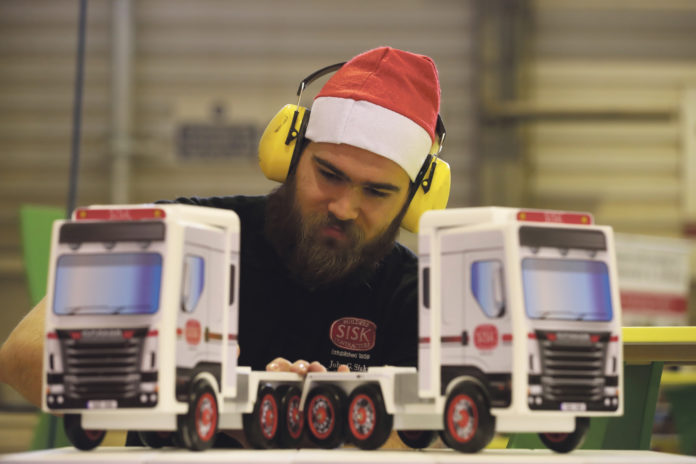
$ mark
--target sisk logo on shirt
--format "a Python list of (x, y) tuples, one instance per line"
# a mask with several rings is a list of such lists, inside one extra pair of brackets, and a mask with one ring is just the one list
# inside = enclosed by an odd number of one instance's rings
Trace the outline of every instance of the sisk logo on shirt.
[(375, 346), (376, 338), (376, 330), (377, 326), (371, 321), (365, 319), (352, 317), (344, 317), (333, 322), (330, 329), (330, 337), (332, 342), (337, 346), (344, 349), (356, 351), (369, 351)]

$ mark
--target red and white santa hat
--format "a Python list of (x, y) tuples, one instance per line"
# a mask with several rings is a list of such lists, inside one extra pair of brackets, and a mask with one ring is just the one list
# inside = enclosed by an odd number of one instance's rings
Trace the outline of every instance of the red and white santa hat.
[(358, 55), (341, 67), (327, 82), (314, 100), (305, 136), (314, 142), (344, 143), (371, 151), (394, 161), (404, 169), (411, 179), (415, 179), (433, 143), (440, 102), (440, 90), (437, 70), (434, 63), (429, 57), (387, 47), (380, 47)]

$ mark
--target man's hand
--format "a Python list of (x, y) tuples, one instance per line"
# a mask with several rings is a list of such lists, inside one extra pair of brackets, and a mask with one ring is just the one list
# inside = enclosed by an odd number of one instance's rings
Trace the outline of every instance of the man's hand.
[[(323, 365), (316, 361), (310, 363), (304, 360), (298, 360), (292, 363), (288, 360), (279, 356), (269, 363), (266, 367), (266, 371), (273, 372), (294, 372), (302, 376), (304, 376), (311, 372), (326, 372), (327, 370)], [(339, 365), (337, 372), (351, 372), (347, 365)]]

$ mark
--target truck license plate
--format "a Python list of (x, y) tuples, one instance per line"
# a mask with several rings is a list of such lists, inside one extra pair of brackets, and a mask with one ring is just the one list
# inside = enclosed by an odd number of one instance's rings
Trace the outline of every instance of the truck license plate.
[(89, 400), (87, 403), (87, 409), (114, 409), (118, 407), (117, 401), (112, 399), (113, 400)]
[(561, 404), (561, 410), (564, 411), (586, 411), (586, 404), (581, 402), (564, 402), (562, 403)]

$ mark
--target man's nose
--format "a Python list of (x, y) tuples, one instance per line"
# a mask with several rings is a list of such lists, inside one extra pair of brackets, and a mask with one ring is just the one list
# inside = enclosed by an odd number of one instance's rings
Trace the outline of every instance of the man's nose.
[(329, 203), (328, 209), (335, 217), (341, 220), (355, 220), (358, 216), (360, 205), (360, 192), (355, 188), (351, 186), (343, 189), (335, 195)]

